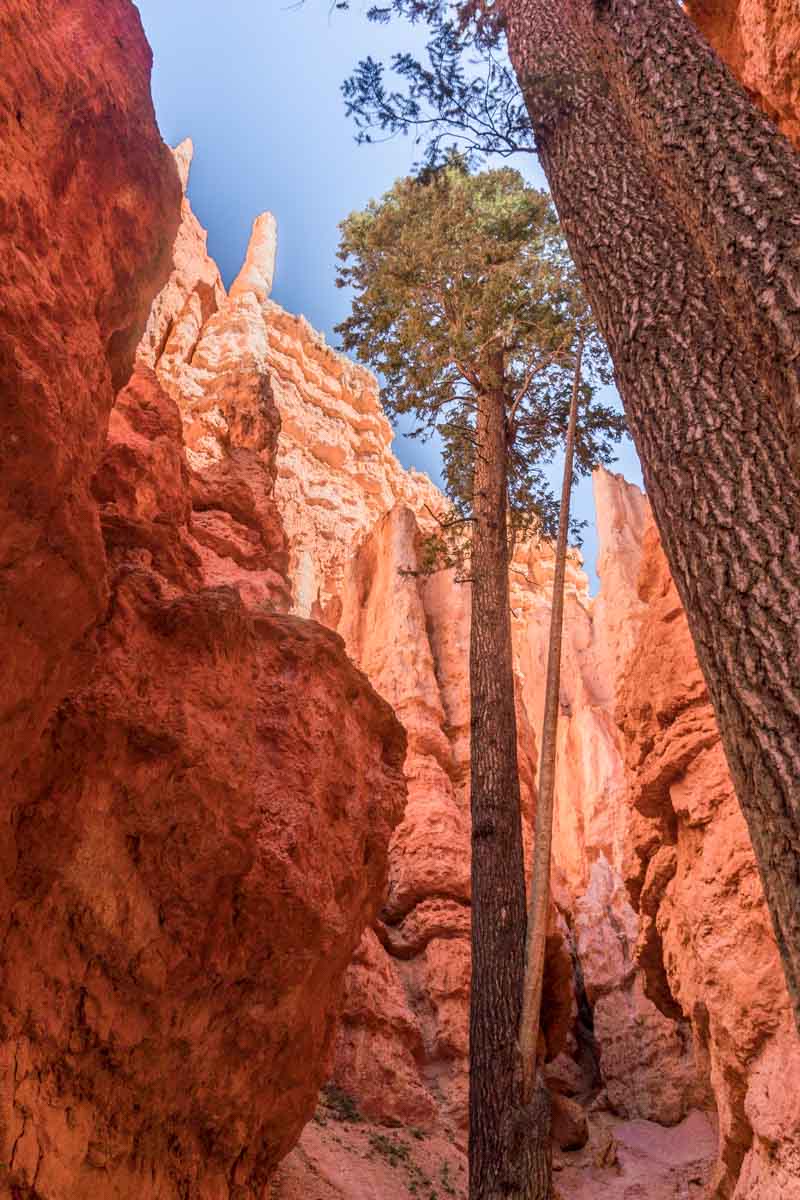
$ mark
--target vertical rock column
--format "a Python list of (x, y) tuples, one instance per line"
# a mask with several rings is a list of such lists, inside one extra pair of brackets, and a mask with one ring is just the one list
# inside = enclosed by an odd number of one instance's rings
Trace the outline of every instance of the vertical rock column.
[(375, 526), (345, 571), (339, 628), (350, 654), (392, 706), (406, 729), (408, 805), (390, 846), (389, 888), (376, 933), (368, 934), (347, 977), (344, 1022), (337, 1043), (334, 1078), (354, 1095), (366, 1114), (428, 1127), (442, 1119), (463, 1128), (466, 1100), (467, 1008), (469, 977), (469, 824), (453, 782), (453, 758), (427, 628), (423, 581), (412, 573), (419, 571), (421, 539), (413, 511), (398, 504)]
[(689, 1020), (698, 1056), (709, 1083), (720, 1121), (720, 1152), (715, 1195), (750, 1200), (779, 1196), (784, 1200), (800, 1199), (800, 1111), (795, 1090), (784, 1083), (800, 1074), (800, 1044), (792, 1018), (781, 966), (747, 829), (733, 789), (705, 684), (697, 663), (688, 626), (652, 521), (644, 536), (638, 591), (644, 607), (637, 640), (622, 673), (618, 715), (624, 738), (630, 819), (627, 885), (642, 917), (635, 954), (646, 993), (663, 1012)]
[(0, 677), (0, 768), (4, 867), (14, 869), (7, 807), (20, 803), (34, 769), (39, 735), (76, 674), (78, 644), (102, 612), (107, 596), (105, 559), (90, 483), (101, 453), (115, 390), (127, 381), (151, 300), (169, 272), (171, 246), (179, 220), (179, 181), (171, 156), (158, 133), (149, 91), (151, 57), (135, 6), (126, 0), (64, 0), (46, 14), (29, 0), (8, 0), (0, 14), (0, 558), (0, 626), (4, 665)]

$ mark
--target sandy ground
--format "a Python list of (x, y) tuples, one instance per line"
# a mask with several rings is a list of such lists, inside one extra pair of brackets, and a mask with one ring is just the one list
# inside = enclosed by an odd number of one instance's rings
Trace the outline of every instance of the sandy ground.
[[(297, 1148), (282, 1164), (272, 1183), (271, 1200), (466, 1200), (467, 1173), (465, 1152), (446, 1137), (370, 1124), (324, 1103), (305, 1130)], [(559, 1200), (702, 1200), (716, 1151), (716, 1131), (703, 1113), (695, 1112), (677, 1126), (668, 1129), (645, 1121), (622, 1121), (603, 1112), (590, 1115), (591, 1136), (588, 1145), (579, 1152), (556, 1153), (554, 1167)]]
[(716, 1158), (717, 1132), (704, 1113), (694, 1112), (676, 1127), (668, 1128), (642, 1120), (624, 1122), (602, 1112), (590, 1115), (590, 1142), (582, 1151), (557, 1156), (556, 1165), (560, 1168), (555, 1178), (563, 1200), (699, 1200), (706, 1195), (707, 1186)]

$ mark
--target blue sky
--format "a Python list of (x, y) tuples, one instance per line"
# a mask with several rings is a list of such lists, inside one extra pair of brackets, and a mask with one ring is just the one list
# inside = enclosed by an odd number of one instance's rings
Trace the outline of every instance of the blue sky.
[[(387, 27), (369, 24), (357, 2), (349, 12), (330, 12), (327, 0), (305, 0), (304, 5), (275, 0), (233, 0), (225, 7), (216, 0), (136, 0), (154, 55), (153, 94), (162, 135), (172, 146), (189, 135), (196, 145), (189, 192), (194, 210), (209, 233), (209, 249), (229, 285), (242, 263), (253, 218), (267, 208), (277, 216), (279, 231), (278, 263), (273, 294), (276, 301), (292, 312), (302, 313), (336, 345), (333, 327), (348, 311), (347, 294), (334, 287), (334, 272), (339, 220), (386, 190), (397, 177), (406, 174), (418, 155), (410, 139), (399, 138), (371, 146), (356, 146), (340, 94), (340, 83), (361, 56), (387, 57), (393, 50), (421, 43), (418, 32), (394, 23)], [(394, 449), (403, 463), (426, 471), (439, 483), (439, 460), (436, 446), (398, 436)], [(593, 581), (596, 550), (590, 483), (586, 480), (577, 487), (573, 502), (577, 517), (591, 522), (584, 535), (584, 556)], [(629, 440), (614, 468), (641, 485), (639, 463)], [(515, 163), (533, 184), (546, 186), (538, 164), (530, 157)]]

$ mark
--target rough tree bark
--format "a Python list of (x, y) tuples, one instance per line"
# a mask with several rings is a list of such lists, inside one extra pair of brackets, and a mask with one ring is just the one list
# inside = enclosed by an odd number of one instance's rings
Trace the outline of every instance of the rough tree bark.
[(523, 1078), (523, 1100), (529, 1103), (533, 1098), (537, 1072), (537, 1051), (544, 975), (546, 940), (550, 905), (552, 844), (560, 686), (560, 677), (565, 580), (575, 439), (583, 352), (583, 339), (578, 340), (564, 461), (549, 636), (546, 683), (530, 895), (527, 918), (525, 975), (519, 1041)]
[(800, 1020), (800, 511), (798, 431), (800, 427), (800, 157), (752, 103), (673, 0), (505, 0), (508, 45), (533, 123), (538, 149), (568, 241), (611, 354), (651, 503), (711, 695), (739, 799), (751, 832), (799, 1026)]
[(524, 965), (525, 893), (508, 578), (508, 552), (506, 515), (507, 429), (501, 354), (490, 370), (497, 383), (477, 398), (477, 440), (473, 492), (473, 533), (471, 555), (472, 600), (470, 639), (472, 861), (472, 973), (470, 1009), (469, 1200), (509, 1200), (511, 1196), (527, 1197), (526, 1182), (534, 1173), (542, 1150), (531, 1115), (523, 1109), (517, 1047)]

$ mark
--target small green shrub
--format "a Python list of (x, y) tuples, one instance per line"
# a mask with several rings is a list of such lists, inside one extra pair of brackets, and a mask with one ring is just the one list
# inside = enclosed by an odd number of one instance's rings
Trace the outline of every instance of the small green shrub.
[(333, 1083), (329, 1083), (323, 1087), (321, 1093), (322, 1103), (330, 1118), (347, 1123), (360, 1123), (362, 1119), (354, 1099)]

